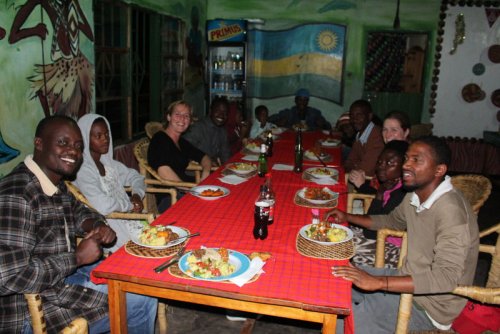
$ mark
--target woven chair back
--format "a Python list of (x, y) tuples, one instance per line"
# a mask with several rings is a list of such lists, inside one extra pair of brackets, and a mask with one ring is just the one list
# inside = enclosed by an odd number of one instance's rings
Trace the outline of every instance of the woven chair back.
[(461, 191), (464, 195), (471, 205), (474, 212), (478, 214), (479, 210), (483, 205), (489, 196), (491, 192), (491, 183), (487, 177), (480, 175), (465, 174), (463, 175), (452, 176), (451, 181), (453, 186)]

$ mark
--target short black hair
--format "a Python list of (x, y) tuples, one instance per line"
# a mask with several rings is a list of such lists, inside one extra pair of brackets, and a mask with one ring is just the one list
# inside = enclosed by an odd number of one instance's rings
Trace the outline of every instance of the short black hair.
[(385, 151), (389, 150), (394, 151), (401, 160), (404, 161), (405, 159), (406, 152), (410, 144), (406, 141), (398, 140), (392, 140), (385, 144), (383, 151)]
[(349, 109), (350, 110), (355, 107), (359, 108), (368, 113), (373, 113), (372, 107), (369, 101), (361, 99), (354, 101), (351, 105)]
[(384, 121), (388, 119), (395, 119), (399, 122), (402, 129), (405, 130), (410, 129), (411, 125), (411, 123), (408, 115), (404, 112), (397, 110), (393, 110), (386, 114), (384, 118)]
[(451, 151), (444, 138), (440, 138), (435, 136), (424, 136), (417, 139), (412, 143), (422, 143), (430, 147), (432, 151), (432, 155), (434, 156), (436, 164), (443, 164), (448, 167), (451, 162)]
[(261, 110), (265, 110), (265, 111), (269, 112), (268, 108), (264, 105), (260, 105), (256, 107), (254, 111), (255, 117), (258, 117), (258, 115)]
[(59, 115), (58, 114), (54, 115), (48, 116), (42, 119), (38, 124), (35, 131), (35, 137), (41, 137), (44, 133), (49, 125), (55, 122), (67, 122), (71, 123), (76, 127), (78, 128), (78, 125), (76, 121), (72, 118), (64, 115)]
[(222, 96), (219, 96), (213, 99), (210, 107), (211, 109), (215, 107), (216, 105), (221, 104), (225, 104), (229, 109), (229, 102), (226, 97)]

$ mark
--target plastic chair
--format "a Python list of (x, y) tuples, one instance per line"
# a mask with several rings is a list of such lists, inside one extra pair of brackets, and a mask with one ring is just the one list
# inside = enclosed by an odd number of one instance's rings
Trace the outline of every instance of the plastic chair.
[(134, 154), (139, 164), (140, 173), (145, 177), (145, 182), (147, 186), (146, 192), (147, 194), (145, 198), (145, 206), (152, 212), (157, 212), (155, 196), (147, 196), (156, 193), (166, 193), (170, 194), (172, 206), (177, 202), (177, 189), (182, 189), (191, 188), (197, 185), (197, 183), (185, 182), (169, 181), (161, 178), (158, 174), (149, 164), (147, 159), (147, 155), (149, 144), (149, 138), (143, 138), (137, 142), (134, 148)]
[[(492, 261), (487, 282), (486, 287), (470, 286), (458, 286), (451, 293), (467, 297), (485, 303), (500, 304), (500, 239), (498, 236), (495, 246), (480, 244), (479, 251), (492, 254)], [(491, 192), (491, 183), (488, 178), (480, 175), (466, 175), (453, 176), (451, 180), (453, 185), (463, 193), (465, 198), (470, 202), (473, 210), (476, 214), (487, 199)], [(377, 243), (375, 267), (382, 268), (385, 260), (384, 247), (386, 237), (391, 236), (398, 236), (403, 237), (403, 244), (402, 244), (398, 267), (402, 266), (402, 261), (407, 253), (407, 236), (405, 231), (398, 231), (387, 229), (380, 229), (377, 234)], [(411, 315), (412, 301), (413, 294), (402, 293), (401, 296), (395, 333), (399, 334), (408, 332), (408, 326)], [(482, 238), (495, 232), (500, 235), (500, 223), (479, 233), (479, 237)]]
[[(29, 311), (31, 317), (31, 321), (34, 334), (47, 334), (48, 332), (46, 327), (46, 323), (42, 306), (42, 302), (40, 294), (31, 293), (29, 294), (23, 294), (27, 302)], [(73, 320), (68, 326), (63, 329), (60, 333), (67, 334), (84, 334), (88, 333), (88, 326), (87, 321), (84, 317), (80, 317)]]

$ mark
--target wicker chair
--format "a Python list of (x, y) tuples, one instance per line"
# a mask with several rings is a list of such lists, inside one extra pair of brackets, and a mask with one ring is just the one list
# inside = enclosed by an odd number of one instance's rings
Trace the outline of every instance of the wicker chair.
[[(500, 238), (497, 237), (497, 241), (495, 246), (480, 244), (479, 251), (492, 254), (492, 261), (487, 282), (486, 287), (468, 286), (460, 286), (454, 289), (452, 293), (470, 298), (485, 303), (500, 304)], [(462, 192), (471, 205), (473, 210), (476, 214), (487, 199), (491, 192), (491, 184), (488, 178), (478, 175), (459, 175), (452, 177), (451, 183)], [(383, 269), (385, 260), (384, 249), (385, 240), (389, 236), (398, 236), (403, 237), (403, 244), (402, 244), (398, 267), (402, 266), (402, 261), (407, 253), (406, 232), (387, 229), (378, 230), (377, 237), (377, 243), (375, 267)], [(398, 316), (395, 333), (399, 334), (408, 332), (409, 321), (411, 316), (412, 300), (413, 295), (402, 293), (401, 295)], [(482, 238), (495, 232), (500, 235), (500, 223), (484, 231), (480, 232), (479, 237)]]
[(152, 212), (157, 212), (155, 197), (151, 195), (158, 193), (167, 193), (171, 195), (172, 206), (177, 200), (177, 189), (182, 189), (191, 188), (197, 185), (197, 183), (185, 182), (169, 181), (161, 178), (158, 174), (149, 164), (147, 159), (147, 155), (149, 144), (149, 138), (143, 138), (137, 142), (134, 148), (134, 153), (139, 165), (140, 172), (145, 178), (145, 182), (147, 186), (146, 193), (146, 202), (145, 206)]
[[(141, 213), (119, 212), (112, 212), (105, 217), (111, 219), (139, 220), (145, 220), (150, 223), (154, 221), (155, 217), (154, 213)], [(167, 332), (167, 319), (166, 314), (167, 306), (165, 303), (159, 302), (158, 305), (157, 317), (159, 328), (159, 333), (164, 334)], [(74, 195), (76, 199), (80, 201), (90, 208), (92, 208), (88, 200), (75, 185), (68, 181), (65, 181), (66, 185), (69, 191)], [(72, 332), (66, 332), (69, 333), (74, 333)]]
[[(32, 293), (33, 294), (23, 294), (27, 302), (32, 324), (33, 332), (35, 334), (48, 334), (43, 310), (42, 305), (42, 301), (40, 295)], [(80, 317), (73, 320), (68, 326), (63, 329), (60, 333), (67, 334), (84, 334), (88, 333), (88, 325), (86, 319)]]
[(145, 126), (145, 131), (148, 138), (151, 139), (155, 133), (163, 129), (163, 125), (161, 122), (151, 121), (152, 122), (147, 122)]

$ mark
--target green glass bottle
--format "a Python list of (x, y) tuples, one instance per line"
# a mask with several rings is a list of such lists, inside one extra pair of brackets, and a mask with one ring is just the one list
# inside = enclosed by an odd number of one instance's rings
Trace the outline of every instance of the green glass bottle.
[(260, 153), (258, 160), (258, 176), (260, 177), (264, 177), (267, 172), (268, 168), (267, 164), (266, 149), (267, 148), (265, 144), (261, 144), (261, 148)]

